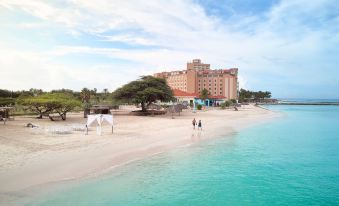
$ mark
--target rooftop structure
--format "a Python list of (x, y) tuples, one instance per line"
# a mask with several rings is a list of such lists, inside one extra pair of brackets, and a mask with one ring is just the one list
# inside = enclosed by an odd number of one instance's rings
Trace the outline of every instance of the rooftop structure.
[(209, 70), (210, 68), (210, 64), (205, 64), (200, 62), (202, 61), (199, 59), (193, 59), (192, 62), (188, 62), (187, 65), (187, 70)]

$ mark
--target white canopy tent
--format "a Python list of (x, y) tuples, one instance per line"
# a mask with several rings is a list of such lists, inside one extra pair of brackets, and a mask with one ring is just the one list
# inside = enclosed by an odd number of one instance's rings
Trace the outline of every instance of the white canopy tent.
[(96, 124), (97, 128), (97, 134), (102, 135), (102, 125), (104, 121), (105, 121), (111, 125), (112, 129), (112, 134), (113, 132), (113, 115), (109, 114), (97, 114), (93, 115), (88, 115), (87, 118), (86, 130), (86, 134), (88, 134), (88, 127), (92, 125), (92, 124)]

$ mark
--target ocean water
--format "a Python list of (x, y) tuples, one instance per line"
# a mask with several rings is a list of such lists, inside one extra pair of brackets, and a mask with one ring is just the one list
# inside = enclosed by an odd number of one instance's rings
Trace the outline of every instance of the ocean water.
[(291, 106), (275, 105), (268, 108), (283, 113), (283, 117), (264, 124), (258, 125), (241, 131), (235, 134), (200, 142), (189, 147), (178, 149), (129, 164), (100, 177), (73, 183), (62, 189), (36, 200), (28, 205), (120, 205), (129, 206), (152, 205), (293, 205), (339, 205), (339, 106)]
[(339, 101), (339, 99), (316, 99), (300, 98), (279, 98), (280, 101), (286, 102), (303, 103), (338, 103)]

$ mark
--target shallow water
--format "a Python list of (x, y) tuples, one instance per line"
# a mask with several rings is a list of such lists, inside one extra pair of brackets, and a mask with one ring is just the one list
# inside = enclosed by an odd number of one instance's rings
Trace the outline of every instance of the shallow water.
[(127, 206), (138, 205), (339, 205), (339, 106), (269, 106), (270, 109), (280, 111), (285, 114), (283, 118), (243, 130), (236, 134), (201, 142), (189, 147), (181, 148), (140, 161), (135, 162), (111, 172), (107, 175), (79, 182), (75, 182), (54, 193), (34, 201), (29, 205), (122, 205)]

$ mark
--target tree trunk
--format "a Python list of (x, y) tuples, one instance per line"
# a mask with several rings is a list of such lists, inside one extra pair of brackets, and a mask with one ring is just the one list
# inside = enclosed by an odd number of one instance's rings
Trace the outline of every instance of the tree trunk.
[(141, 105), (142, 110), (140, 111), (146, 112), (147, 110), (144, 102), (142, 102)]
[(39, 109), (39, 107), (34, 107), (38, 113), (39, 117), (38, 115), (37, 119), (42, 119), (43, 118), (43, 114), (42, 110)]
[(63, 113), (61, 116), (62, 120), (65, 121), (66, 119), (66, 113)]
[(84, 118), (87, 118), (87, 115), (91, 114), (90, 113), (90, 109), (84, 109)]

